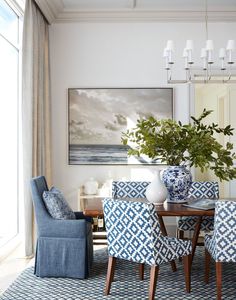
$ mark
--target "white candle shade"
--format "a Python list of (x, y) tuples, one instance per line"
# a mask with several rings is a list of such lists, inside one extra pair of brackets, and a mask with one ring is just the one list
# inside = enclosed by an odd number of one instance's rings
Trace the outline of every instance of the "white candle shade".
[(214, 49), (214, 45), (212, 40), (207, 40), (206, 43), (206, 50), (209, 51), (215, 50)]
[(172, 40), (168, 40), (167, 43), (166, 49), (169, 50), (174, 51), (174, 44)]
[(163, 57), (168, 57), (169, 53), (168, 55), (168, 51), (167, 48), (164, 48), (163, 55)]
[(193, 40), (187, 40), (186, 43), (186, 50), (193, 50)]
[(219, 53), (219, 57), (220, 59), (224, 59), (226, 56), (226, 52), (225, 48), (220, 48)]
[(226, 49), (229, 50), (234, 50), (235, 48), (235, 41), (233, 40), (228, 40)]
[(202, 48), (201, 51), (201, 58), (206, 58), (207, 57), (207, 53), (206, 48)]
[(183, 52), (183, 56), (184, 58), (188, 57), (188, 52), (186, 48), (184, 48)]

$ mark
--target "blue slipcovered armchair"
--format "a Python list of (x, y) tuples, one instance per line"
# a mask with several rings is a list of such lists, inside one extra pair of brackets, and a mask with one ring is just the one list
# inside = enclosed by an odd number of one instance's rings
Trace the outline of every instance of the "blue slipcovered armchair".
[(92, 232), (91, 223), (84, 218), (82, 213), (76, 213), (76, 219), (72, 220), (59, 220), (52, 218), (45, 207), (42, 195), (44, 191), (48, 191), (48, 187), (44, 175), (31, 179), (31, 189), (37, 226), (37, 244), (35, 262), (35, 275), (41, 277), (63, 277), (80, 278), (82, 279), (88, 277), (90, 268), (92, 263), (93, 253)]

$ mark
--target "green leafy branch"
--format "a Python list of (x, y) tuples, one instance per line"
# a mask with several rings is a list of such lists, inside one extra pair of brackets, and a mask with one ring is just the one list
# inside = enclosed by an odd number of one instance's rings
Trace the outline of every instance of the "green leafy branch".
[(122, 143), (126, 145), (134, 143), (136, 145), (128, 150), (128, 154), (138, 156), (144, 154), (153, 159), (160, 158), (162, 162), (165, 162), (169, 165), (175, 165), (188, 164), (191, 166), (199, 167), (202, 172), (210, 168), (219, 179), (228, 181), (236, 177), (236, 168), (232, 165), (236, 156), (233, 150), (233, 143), (227, 143), (225, 148), (220, 144), (214, 136), (214, 134), (222, 134), (225, 136), (232, 136), (234, 129), (229, 125), (224, 128), (220, 128), (218, 124), (212, 123), (208, 125), (202, 123), (202, 120), (206, 118), (213, 111), (204, 109), (199, 118), (191, 117), (193, 123), (184, 125), (180, 122), (169, 119), (158, 120), (153, 117), (138, 120), (135, 128), (128, 130), (122, 134)]

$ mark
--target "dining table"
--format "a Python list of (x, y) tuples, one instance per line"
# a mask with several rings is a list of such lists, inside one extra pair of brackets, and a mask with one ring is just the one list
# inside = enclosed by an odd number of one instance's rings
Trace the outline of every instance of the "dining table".
[[(194, 231), (192, 239), (192, 246), (191, 263), (192, 263), (194, 256), (199, 236), (201, 226), (202, 218), (206, 216), (210, 217), (214, 216), (214, 209), (209, 209), (207, 210), (184, 206), (182, 203), (172, 203), (165, 201), (163, 204), (155, 205), (161, 231), (164, 236), (167, 236), (167, 232), (163, 217), (175, 217), (192, 216), (196, 216), (197, 220)], [(102, 201), (105, 197), (95, 197), (93, 198), (84, 198), (83, 200), (81, 209), (82, 209), (85, 216), (96, 217), (103, 216), (103, 212)], [(148, 200), (145, 198), (125, 198), (123, 199), (116, 199), (116, 200), (139, 201), (148, 203)], [(176, 266), (174, 261), (171, 262), (172, 270), (174, 271), (176, 270)], [(197, 199), (185, 199), (189, 203), (194, 201)]]

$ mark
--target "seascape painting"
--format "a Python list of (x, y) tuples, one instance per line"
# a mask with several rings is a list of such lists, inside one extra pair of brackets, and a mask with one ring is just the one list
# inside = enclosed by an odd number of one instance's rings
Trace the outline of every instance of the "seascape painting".
[(133, 164), (158, 164), (159, 160), (151, 160), (147, 157), (130, 157), (126, 154), (129, 147), (121, 144), (121, 134), (130, 128), (135, 127), (137, 119), (152, 116), (162, 119), (167, 118), (173, 119), (173, 88), (119, 88), (95, 89), (91, 88), (83, 89), (77, 89), (68, 89), (68, 117), (69, 163), (71, 165), (92, 164), (90, 165)]

